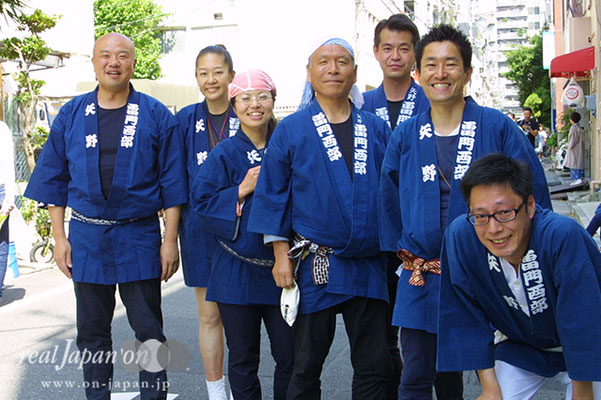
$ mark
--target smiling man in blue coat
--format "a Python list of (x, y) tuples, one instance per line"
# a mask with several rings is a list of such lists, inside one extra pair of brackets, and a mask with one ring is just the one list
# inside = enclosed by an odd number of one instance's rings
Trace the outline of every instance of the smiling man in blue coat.
[(599, 345), (601, 334), (601, 255), (590, 235), (573, 219), (545, 210), (536, 203), (533, 193), (533, 178), (527, 166), (497, 152), (474, 162), (463, 178), (461, 189), (470, 211), (456, 219), (446, 231), (442, 247), (439, 320), (438, 351), (438, 371), (477, 370), (482, 386), (482, 394), (478, 399), (515, 400), (532, 398), (547, 377), (559, 376), (568, 386), (567, 400), (597, 400), (601, 398), (601, 349)]
[[(168, 280), (177, 270), (179, 263), (177, 236), (180, 206), (188, 201), (185, 168), (181, 155), (182, 139), (175, 119), (166, 107), (153, 98), (135, 91), (130, 81), (136, 62), (134, 45), (130, 39), (117, 33), (109, 33), (99, 38), (95, 43), (92, 61), (98, 82), (97, 90), (74, 98), (62, 107), (55, 121), (24, 195), (48, 205), (53, 229), (55, 259), (60, 270), (69, 278), (73, 279), (77, 305), (77, 345), (82, 354), (85, 392), (88, 399), (109, 399), (113, 370), (111, 327), (117, 285), (136, 339), (141, 342), (155, 341), (164, 342), (160, 282)], [(153, 372), (142, 369), (139, 374), (141, 399), (166, 399), (168, 384), (165, 370)], [(162, 243), (157, 212), (165, 209), (166, 225), (165, 236)], [(66, 206), (72, 208), (69, 237), (65, 233), (64, 218)]]

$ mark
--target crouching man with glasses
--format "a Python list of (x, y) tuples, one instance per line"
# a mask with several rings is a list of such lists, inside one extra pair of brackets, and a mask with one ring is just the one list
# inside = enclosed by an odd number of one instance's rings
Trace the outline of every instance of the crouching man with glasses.
[(459, 217), (450, 224), (444, 236), (441, 260), (441, 284), (439, 314), (439, 330), (446, 333), (438, 336), (438, 354), (437, 367), (438, 371), (477, 370), (482, 386), (481, 399), (530, 399), (542, 385), (545, 378), (558, 375), (567, 385), (567, 399), (601, 399), (601, 312), (601, 254), (588, 233), (574, 220), (543, 209), (534, 202), (531, 172), (524, 164), (497, 153), (483, 157), (473, 163), (463, 178), (461, 188), (469, 210), (465, 218)]

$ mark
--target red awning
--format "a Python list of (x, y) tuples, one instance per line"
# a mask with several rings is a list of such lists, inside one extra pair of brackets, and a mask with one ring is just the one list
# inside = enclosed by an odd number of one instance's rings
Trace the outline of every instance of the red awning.
[(575, 51), (573, 52), (555, 57), (551, 62), (550, 73), (550, 77), (560, 77), (569, 78), (572, 76), (582, 77), (587, 76), (592, 69), (594, 69), (595, 65), (594, 47), (589, 47), (584, 49)]

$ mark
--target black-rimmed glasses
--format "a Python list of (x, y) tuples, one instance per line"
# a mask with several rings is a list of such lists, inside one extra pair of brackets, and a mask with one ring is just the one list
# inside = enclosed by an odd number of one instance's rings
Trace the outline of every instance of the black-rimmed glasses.
[(476, 226), (485, 225), (489, 223), (491, 216), (497, 221), (502, 223), (511, 221), (515, 219), (522, 208), (526, 203), (525, 199), (517, 208), (507, 209), (501, 210), (491, 214), (468, 214), (467, 219), (471, 224)]

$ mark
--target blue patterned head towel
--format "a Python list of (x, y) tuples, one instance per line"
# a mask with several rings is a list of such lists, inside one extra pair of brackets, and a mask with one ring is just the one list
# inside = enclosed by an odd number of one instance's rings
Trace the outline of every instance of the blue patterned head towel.
[[(339, 38), (332, 38), (327, 40), (320, 45), (316, 47), (309, 57), (308, 62), (310, 64), (311, 58), (317, 49), (323, 46), (332, 44), (341, 46), (349, 52), (354, 62), (354, 52), (352, 47), (346, 40)], [(310, 82), (307, 79), (303, 92), (301, 102), (297, 110), (301, 110), (307, 107), (312, 101), (314, 97), (314, 90)], [(360, 109), (364, 103), (363, 96), (357, 85), (353, 85), (349, 95), (351, 101), (356, 107)]]

